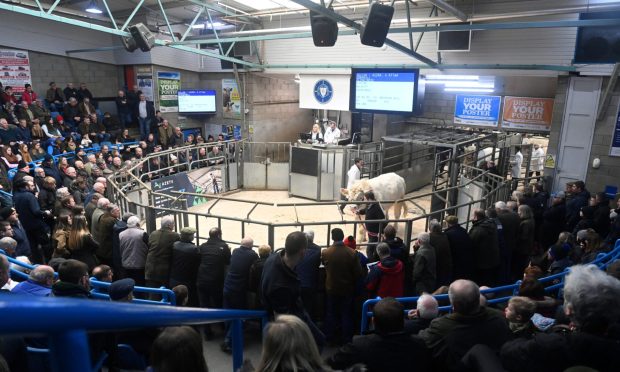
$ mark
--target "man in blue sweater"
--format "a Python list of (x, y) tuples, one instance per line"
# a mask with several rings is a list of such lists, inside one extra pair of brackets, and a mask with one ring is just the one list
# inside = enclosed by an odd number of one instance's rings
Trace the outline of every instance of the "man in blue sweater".
[(12, 293), (43, 297), (49, 296), (54, 279), (54, 271), (52, 267), (45, 265), (39, 265), (32, 270), (29, 276), (28, 280), (20, 283), (12, 289)]

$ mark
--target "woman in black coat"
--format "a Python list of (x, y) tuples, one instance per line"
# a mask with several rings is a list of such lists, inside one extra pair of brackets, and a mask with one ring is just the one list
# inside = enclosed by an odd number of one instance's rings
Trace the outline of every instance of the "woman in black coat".
[(86, 217), (82, 215), (78, 215), (73, 217), (72, 225), (67, 244), (67, 248), (71, 253), (71, 258), (78, 260), (84, 263), (88, 266), (89, 272), (99, 263), (95, 255), (96, 250), (99, 248), (99, 244), (94, 240), (89, 231)]

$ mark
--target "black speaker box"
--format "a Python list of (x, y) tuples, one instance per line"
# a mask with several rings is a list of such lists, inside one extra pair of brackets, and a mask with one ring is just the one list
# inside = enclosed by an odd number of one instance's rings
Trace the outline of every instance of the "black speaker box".
[(130, 52), (134, 52), (138, 47), (135, 41), (132, 37), (127, 37), (121, 36), (121, 40), (124, 47), (126, 51)]
[(138, 47), (144, 52), (149, 51), (155, 46), (155, 35), (152, 34), (144, 24), (139, 23), (129, 27), (129, 32), (130, 32)]
[(369, 7), (367, 12), (364, 17), (360, 34), (361, 43), (368, 46), (379, 47), (383, 46), (389, 30), (394, 11), (393, 7), (375, 2)]
[(335, 45), (338, 35), (338, 27), (336, 21), (319, 13), (310, 10), (310, 20), (314, 45), (318, 47), (330, 47)]

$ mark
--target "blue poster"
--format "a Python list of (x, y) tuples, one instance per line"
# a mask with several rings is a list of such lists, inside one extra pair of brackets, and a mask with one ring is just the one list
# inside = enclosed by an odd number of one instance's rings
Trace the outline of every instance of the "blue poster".
[(471, 95), (457, 95), (455, 103), (454, 120), (454, 124), (459, 124), (497, 127), (499, 122), (501, 102), (501, 96)]
[(620, 106), (619, 106), (616, 117), (616, 121), (613, 134), (610, 152), (610, 156), (620, 156)]

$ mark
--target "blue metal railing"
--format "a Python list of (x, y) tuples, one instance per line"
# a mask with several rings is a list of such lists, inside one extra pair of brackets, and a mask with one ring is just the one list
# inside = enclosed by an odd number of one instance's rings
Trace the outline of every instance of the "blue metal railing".
[[(488, 299), (486, 303), (490, 304), (505, 303), (513, 296), (517, 294), (521, 281), (518, 281), (514, 284), (482, 290), (481, 294), (503, 293), (512, 291), (512, 295)], [(590, 263), (595, 265), (604, 270), (612, 262), (620, 258), (620, 239), (616, 241), (613, 251), (606, 253), (602, 253), (598, 254), (596, 259)], [(560, 273), (539, 279), (540, 283), (551, 283), (558, 279), (561, 282), (545, 287), (545, 292), (549, 293), (554, 292), (563, 288), (565, 276), (571, 271), (568, 267), (566, 270)], [(361, 325), (360, 329), (362, 334), (368, 330), (369, 323), (369, 319), (373, 316), (373, 312), (369, 310), (373, 305), (380, 301), (380, 298), (370, 299), (365, 301), (362, 307)], [(396, 300), (404, 304), (408, 304), (417, 303), (419, 296), (407, 297), (396, 298)], [(443, 301), (448, 300), (448, 294), (434, 296), (437, 301)], [(438, 307), (440, 312), (448, 312), (452, 309), (451, 305)], [(409, 311), (410, 310), (405, 310), (405, 314)]]
[(91, 363), (86, 331), (116, 331), (126, 329), (202, 324), (226, 321), (232, 321), (233, 371), (241, 367), (243, 360), (243, 343), (242, 320), (249, 319), (266, 319), (266, 313), (262, 311), (183, 308), (162, 306), (158, 307), (129, 303), (116, 303), (65, 298), (51, 298), (0, 294), (0, 317), (2, 321), (1, 334), (47, 335), (49, 339), (51, 363), (53, 372), (82, 372), (91, 370)]
[[(176, 298), (173, 291), (165, 287), (155, 288), (136, 286), (134, 288), (134, 293), (155, 294), (163, 296), (161, 301), (146, 300), (136, 298), (131, 302), (143, 304), (166, 305), (176, 305)], [(96, 299), (110, 300), (107, 290), (111, 284), (107, 282), (99, 281), (91, 277), (89, 281), (92, 288), (91, 292), (91, 296)], [(0, 253), (5, 255), (10, 263), (24, 268), (28, 270), (32, 270), (38, 265), (31, 265), (15, 259), (7, 255), (4, 251), (0, 249)], [(11, 277), (21, 280), (27, 280), (29, 276), (24, 272), (11, 268), (10, 273)], [(54, 277), (58, 279), (58, 273), (54, 273)]]

